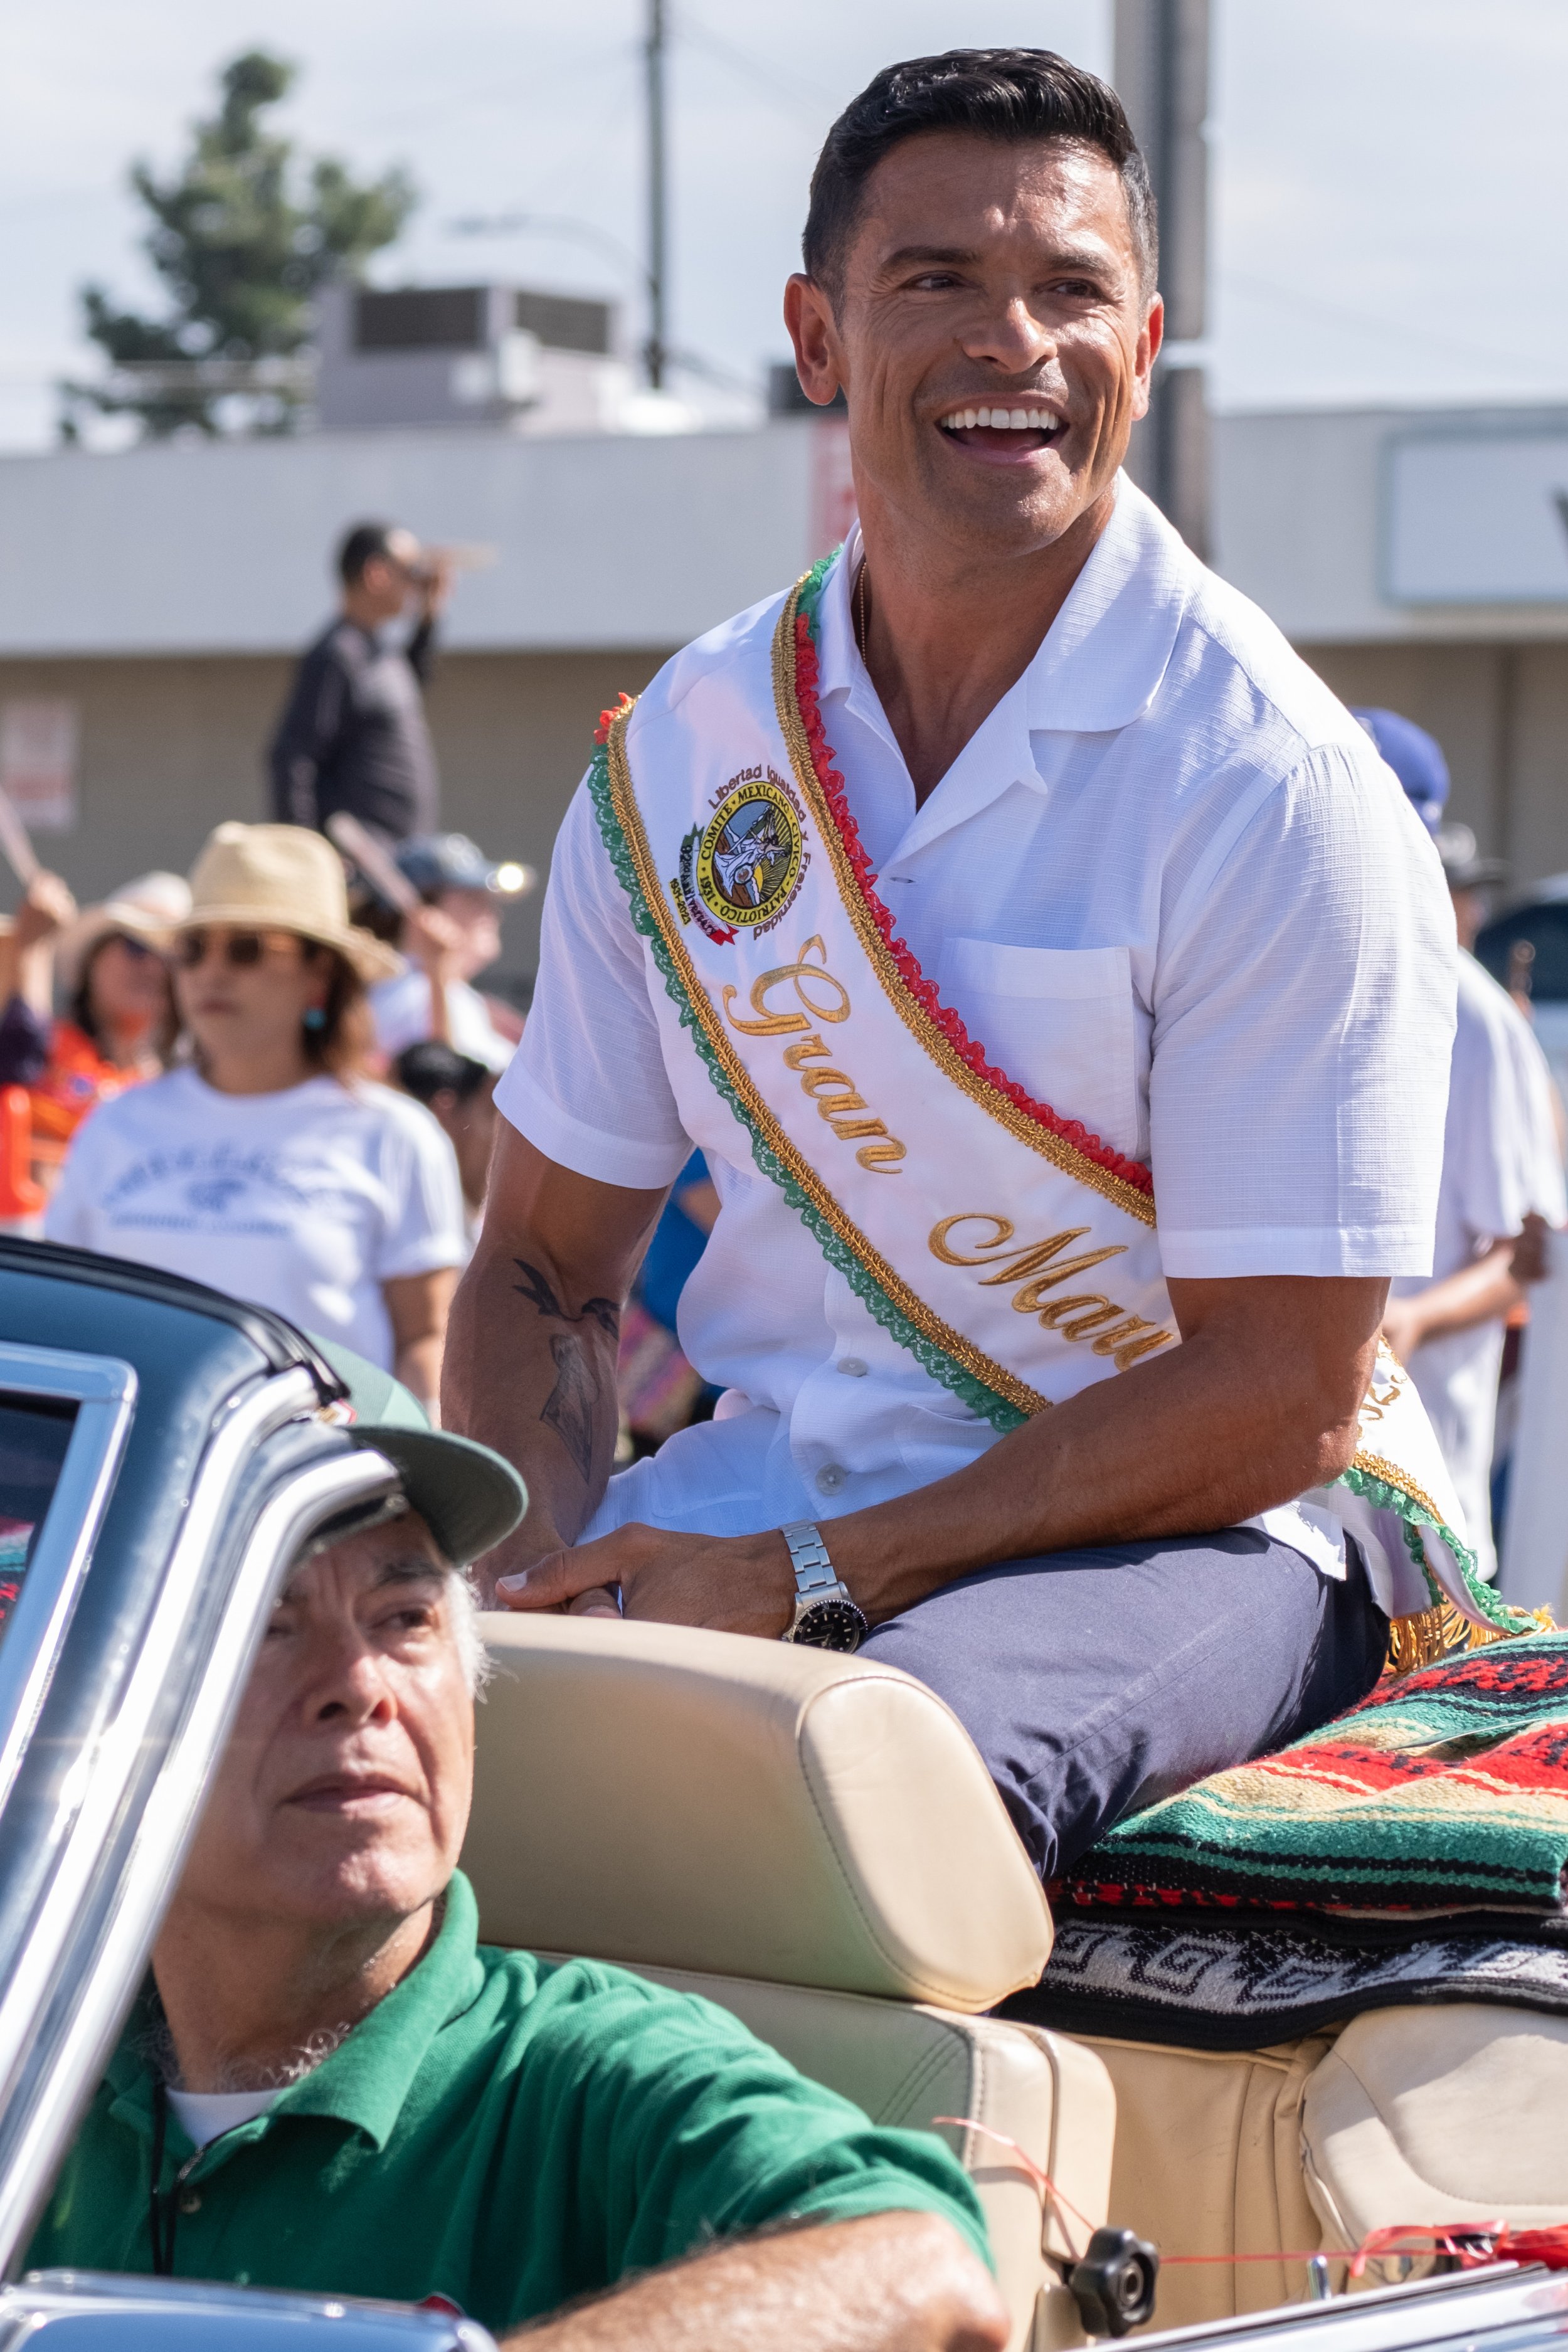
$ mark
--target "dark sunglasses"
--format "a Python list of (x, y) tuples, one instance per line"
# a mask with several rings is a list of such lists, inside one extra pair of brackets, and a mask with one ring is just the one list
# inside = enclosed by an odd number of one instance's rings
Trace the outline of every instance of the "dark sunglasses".
[[(284, 940), (293, 941), (296, 935), (285, 932), (264, 933), (231, 930), (221, 942), (223, 960), (234, 969), (252, 969), (263, 962), (270, 945)], [(205, 960), (210, 947), (215, 943), (212, 933), (197, 929), (182, 932), (174, 944), (174, 962), (186, 971), (197, 969)]]

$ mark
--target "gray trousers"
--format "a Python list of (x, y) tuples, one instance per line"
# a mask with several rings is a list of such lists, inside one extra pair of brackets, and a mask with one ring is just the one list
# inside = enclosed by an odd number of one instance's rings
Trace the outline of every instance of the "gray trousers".
[(1169, 1538), (1007, 1561), (963, 1578), (873, 1630), (860, 1652), (911, 1673), (945, 1700), (978, 1746), (1034, 1864), (1047, 1881), (1065, 1871), (1119, 1819), (1216, 1770), (1279, 1747), (1344, 1710), (1371, 1691), (1384, 1665), (1388, 1633), (1353, 1545), (1346, 1580), (1328, 1580), (1300, 1554), (1253, 1529), (1234, 1529), (1195, 1538)]

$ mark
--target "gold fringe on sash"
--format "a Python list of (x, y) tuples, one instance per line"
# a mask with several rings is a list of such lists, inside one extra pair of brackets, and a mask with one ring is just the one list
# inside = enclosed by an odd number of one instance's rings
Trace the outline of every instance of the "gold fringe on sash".
[[(1445, 1655), (1466, 1650), (1477, 1650), (1497, 1641), (1518, 1637), (1506, 1629), (1477, 1624), (1463, 1614), (1450, 1600), (1437, 1606), (1391, 1620), (1388, 1654), (1384, 1672), (1385, 1679), (1401, 1676), (1437, 1662)], [(1556, 1630), (1553, 1615), (1548, 1607), (1530, 1612), (1538, 1630), (1544, 1632)]]

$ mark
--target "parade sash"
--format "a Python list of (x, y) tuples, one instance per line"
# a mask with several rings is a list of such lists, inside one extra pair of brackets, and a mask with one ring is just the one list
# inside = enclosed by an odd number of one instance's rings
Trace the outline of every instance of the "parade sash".
[[(1000, 1431), (1180, 1343), (1162, 1268), (1152, 1174), (997, 1070), (893, 930), (825, 738), (817, 699), (816, 614), (827, 558), (785, 598), (770, 650), (757, 638), (731, 644), (716, 677), (697, 682), (630, 752), (631, 700), (603, 718), (590, 783), (601, 833), (632, 911), (713, 1084), (749, 1133), (752, 1155), (875, 1318), (937, 1380)], [(1385, 1554), (1406, 1552), (1429, 1602), (1495, 1631), (1527, 1631), (1536, 1621), (1507, 1607), (1477, 1578), (1450, 1478), (1409, 1376), (1381, 1349), (1353, 1465), (1334, 1487), (1308, 1497)]]

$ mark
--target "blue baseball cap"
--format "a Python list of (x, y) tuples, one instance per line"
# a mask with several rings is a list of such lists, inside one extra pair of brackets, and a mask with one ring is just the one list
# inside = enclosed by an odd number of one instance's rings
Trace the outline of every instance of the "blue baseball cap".
[(1450, 788), (1450, 777), (1444, 753), (1435, 738), (1404, 716), (1384, 709), (1355, 708), (1351, 712), (1373, 740), (1384, 761), (1394, 772), (1429, 833), (1436, 833)]
[(394, 853), (396, 865), (413, 887), (428, 898), (447, 888), (484, 892), (499, 897), (518, 897), (531, 887), (534, 877), (531, 869), (513, 862), (493, 863), (468, 836), (455, 833), (416, 836), (399, 845)]

